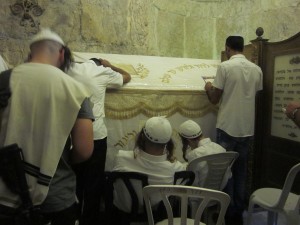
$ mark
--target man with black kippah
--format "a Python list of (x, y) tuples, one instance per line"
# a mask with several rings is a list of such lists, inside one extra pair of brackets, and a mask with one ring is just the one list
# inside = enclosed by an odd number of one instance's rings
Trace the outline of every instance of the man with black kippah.
[(129, 73), (122, 69), (113, 65), (105, 59), (91, 58), (91, 59), (82, 63), (72, 63), (70, 67), (66, 72), (70, 76), (89, 87), (93, 94), (90, 101), (94, 104), (93, 111), (95, 118), (93, 125), (94, 141), (94, 150), (90, 159), (86, 162), (76, 168), (77, 182), (77, 194), (81, 208), (79, 224), (82, 225), (92, 225), (97, 224), (101, 217), (99, 219), (99, 214), (101, 199), (104, 195), (105, 185), (105, 174), (104, 174), (107, 150), (107, 129), (104, 121), (105, 115), (104, 105), (106, 88), (108, 87), (119, 88), (130, 81), (131, 77)]
[(217, 74), (213, 83), (207, 81), (205, 88), (209, 101), (214, 104), (219, 103), (219, 110), (217, 120), (217, 143), (224, 147), (228, 151), (235, 151), (239, 153), (239, 157), (235, 162), (232, 169), (232, 177), (229, 181), (225, 190), (231, 197), (231, 202), (226, 215), (226, 224), (235, 225), (243, 225), (243, 220), (242, 215), (245, 207), (247, 166), (247, 156), (250, 144), (253, 139), (254, 131), (255, 109), (255, 101), (257, 91), (262, 90), (262, 71), (257, 65), (247, 60), (243, 54), (244, 44), (244, 39), (240, 36), (229, 36), (226, 40), (225, 51), (226, 55), (229, 60), (221, 63), (217, 70)]

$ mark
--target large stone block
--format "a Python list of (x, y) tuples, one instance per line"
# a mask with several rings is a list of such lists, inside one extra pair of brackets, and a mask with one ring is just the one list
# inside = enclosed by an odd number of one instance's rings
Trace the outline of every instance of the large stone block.
[(184, 16), (176, 14), (174, 14), (166, 12), (159, 11), (156, 20), (157, 43), (160, 56), (166, 56), (181, 57), (183, 56), (184, 48), (184, 35), (185, 35), (183, 31), (184, 27)]
[(213, 54), (215, 34), (215, 19), (210, 18), (194, 17), (187, 17), (185, 20), (185, 43), (184, 56), (190, 58), (200, 58), (205, 59), (203, 58), (209, 59), (213, 58)]
[(17, 2), (25, 2), (25, 0), (1, 1), (0, 16), (0, 52), (10, 65), (15, 65), (22, 62), (28, 51), (28, 44), (31, 37), (42, 27), (49, 27), (58, 33), (70, 47), (74, 51), (80, 51), (142, 55), (155, 55), (175, 57), (210, 58), (216, 59), (220, 58), (220, 53), (224, 48), (225, 38), (231, 34), (242, 34), (245, 38), (245, 44), (256, 38), (255, 31), (260, 25), (265, 31), (264, 37), (274, 41), (283, 40), (299, 32), (299, 26), (295, 21), (299, 20), (300, 14), (299, 0), (207, 0), (108, 0), (70, 0), (66, 1), (56, 0), (40, 0), (35, 2), (44, 10), (42, 15), (32, 17), (36, 26), (31, 26), (29, 19), (21, 27), (20, 22), (25, 11), (14, 16), (9, 7)]
[(81, 34), (83, 39), (88, 42), (91, 41), (102, 42), (109, 45), (119, 43), (121, 43), (127, 35), (127, 11), (128, 13), (127, 5), (127, 1), (123, 0), (124, 1), (100, 1), (96, 4), (83, 4), (82, 7), (81, 30)]

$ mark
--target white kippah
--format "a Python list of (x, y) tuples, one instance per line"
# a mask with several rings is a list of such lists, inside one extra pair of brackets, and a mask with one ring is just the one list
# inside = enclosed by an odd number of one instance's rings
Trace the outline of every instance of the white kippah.
[(202, 133), (202, 131), (199, 125), (195, 122), (191, 120), (187, 120), (179, 126), (179, 130), (178, 131), (180, 135), (186, 138), (194, 138), (199, 137)]
[(145, 127), (143, 129), (145, 135), (151, 142), (164, 144), (168, 142), (171, 138), (172, 134), (172, 128), (169, 121), (164, 117), (152, 117), (146, 121)]
[(48, 28), (42, 28), (40, 32), (35, 35), (30, 42), (30, 46), (31, 45), (34, 43), (45, 40), (49, 40), (54, 41), (64, 46), (65, 45), (63, 41), (59, 35), (52, 31)]

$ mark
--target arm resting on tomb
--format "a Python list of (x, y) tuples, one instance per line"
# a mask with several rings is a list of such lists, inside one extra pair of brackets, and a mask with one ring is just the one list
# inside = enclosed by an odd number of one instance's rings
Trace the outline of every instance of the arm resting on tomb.
[(131, 79), (131, 75), (129, 73), (122, 69), (112, 65), (110, 62), (104, 59), (99, 59), (99, 62), (100, 60), (102, 66), (107, 67), (109, 67), (116, 72), (120, 73), (121, 75), (122, 73), (123, 79), (123, 83), (128, 83)]
[(292, 119), (296, 125), (300, 128), (300, 102), (292, 101), (294, 102), (290, 102), (286, 107), (286, 112), (285, 112), (288, 118)]
[(213, 86), (211, 82), (207, 82), (205, 85), (205, 90), (209, 100), (212, 104), (216, 104), (219, 103), (220, 100), (223, 92), (224, 91)]
[(294, 113), (294, 119), (293, 120), (296, 125), (300, 128), (300, 111), (299, 113), (300, 109), (298, 110)]

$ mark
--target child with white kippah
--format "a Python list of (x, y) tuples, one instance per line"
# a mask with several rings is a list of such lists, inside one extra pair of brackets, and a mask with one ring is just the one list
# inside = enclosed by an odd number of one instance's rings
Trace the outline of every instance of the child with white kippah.
[[(152, 117), (146, 121), (145, 125), (137, 136), (135, 151), (120, 150), (116, 156), (113, 171), (118, 171), (139, 172), (148, 175), (148, 184), (173, 184), (174, 176), (175, 172), (186, 170), (186, 167), (174, 157), (174, 146), (172, 138), (172, 128), (169, 121), (164, 117)], [(115, 186), (114, 195), (114, 204), (118, 209), (126, 212), (130, 212), (130, 206), (129, 195), (126, 199), (124, 192), (120, 186)], [(143, 208), (142, 199), (142, 193), (138, 193), (141, 202), (140, 207)], [(152, 203), (156, 201), (153, 199)]]
[[(221, 146), (211, 141), (211, 139), (204, 137), (200, 126), (195, 122), (191, 120), (187, 120), (179, 126), (178, 132), (181, 138), (183, 147), (182, 146), (183, 157), (188, 163), (197, 158), (208, 155), (225, 152), (227, 151)], [(193, 185), (201, 187), (203, 184), (207, 175), (207, 169), (205, 161), (199, 170), (199, 173), (194, 175), (196, 175), (195, 180)], [(225, 178), (222, 185), (223, 189), (227, 183), (227, 181), (231, 175), (231, 170), (226, 175), (226, 180)]]

